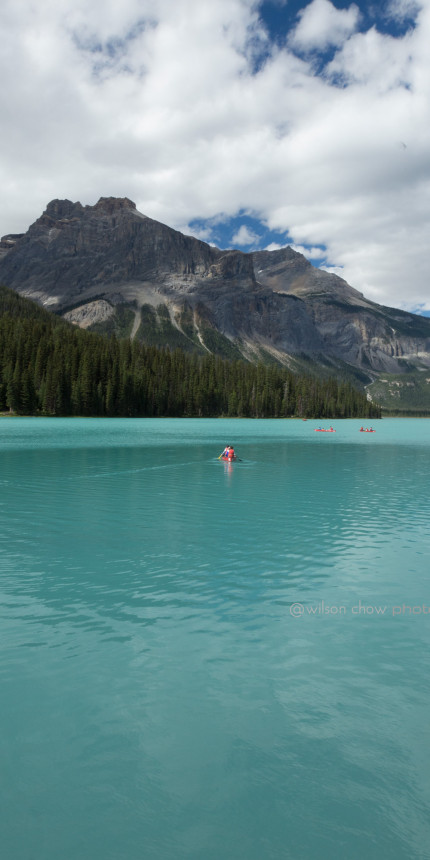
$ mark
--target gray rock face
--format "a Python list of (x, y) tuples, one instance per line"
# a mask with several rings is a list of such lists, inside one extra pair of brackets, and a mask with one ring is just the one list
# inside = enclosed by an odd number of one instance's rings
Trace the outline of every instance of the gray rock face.
[(96, 300), (64, 313), (65, 319), (84, 329), (92, 327), (96, 323), (102, 323), (111, 318), (115, 312), (114, 308), (111, 304), (104, 300)]
[(21, 238), (24, 234), (9, 234), (2, 237), (0, 241), (0, 259), (4, 257), (12, 248), (16, 243), (17, 240)]
[(288, 247), (277, 251), (264, 251), (247, 254), (235, 250), (224, 251), (176, 231), (139, 213), (134, 203), (126, 198), (101, 198), (95, 206), (86, 206), (66, 200), (53, 200), (25, 235), (3, 237), (0, 250), (0, 282), (58, 312), (67, 313), (73, 308), (72, 318), (78, 324), (87, 326), (111, 317), (116, 307), (129, 305), (137, 317), (131, 333), (138, 332), (141, 306), (167, 305), (172, 322), (178, 329), (185, 306), (188, 323), (192, 318), (193, 333), (184, 333), (206, 346), (201, 321), (225, 340), (233, 341), (245, 356), (268, 353), (287, 364), (292, 356), (346, 363), (371, 375), (381, 371), (395, 373), (408, 367), (430, 367), (430, 319), (373, 304), (339, 277), (314, 268), (305, 258)]

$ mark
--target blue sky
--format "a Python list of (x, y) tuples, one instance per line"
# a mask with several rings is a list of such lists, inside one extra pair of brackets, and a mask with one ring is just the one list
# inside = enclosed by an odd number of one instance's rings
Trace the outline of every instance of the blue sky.
[(236, 248), (246, 252), (265, 249), (272, 250), (289, 245), (299, 252), (305, 254), (314, 266), (328, 266), (332, 265), (327, 253), (325, 246), (297, 245), (287, 231), (271, 230), (261, 219), (241, 210), (234, 217), (224, 217), (219, 219), (194, 219), (189, 224), (189, 228), (193, 234), (221, 248)]
[(427, 256), (430, 221), (430, 0), (386, 0), (382, 3), (281, 0), (136, 0), (59, 0), (36, 4), (29, 0), (3, 0), (0, 73), (8, 85), (1, 88), (0, 180), (1, 184), (0, 235), (26, 230), (53, 198), (69, 198), (92, 206), (100, 196), (128, 196), (144, 214), (217, 245), (250, 250), (291, 245), (317, 265), (338, 273), (373, 301), (423, 312), (430, 311)]
[[(392, 5), (386, 2), (355, 2), (360, 14), (358, 25), (358, 31), (365, 32), (375, 25), (380, 33), (385, 33), (395, 37), (403, 36), (409, 28), (414, 26), (415, 19), (414, 8), (413, 4), (405, 5), (403, 14), (395, 16), (389, 11)], [(272, 39), (281, 43), (285, 42), (286, 34), (293, 29), (302, 10), (307, 5), (300, 0), (289, 0), (289, 2), (277, 2), (277, 0), (267, 0), (259, 6), (259, 13), (267, 28)], [(334, 0), (332, 5), (339, 10), (348, 10), (352, 4), (346, 0)]]

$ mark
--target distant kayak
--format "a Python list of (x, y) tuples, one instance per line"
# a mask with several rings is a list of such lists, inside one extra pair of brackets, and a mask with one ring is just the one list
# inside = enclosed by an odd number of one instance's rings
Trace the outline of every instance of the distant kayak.
[(315, 432), (323, 432), (332, 433), (337, 431), (333, 428), (328, 429), (324, 428), (315, 428)]
[(377, 432), (373, 429), (371, 427), (370, 429), (366, 428), (367, 429), (362, 428), (361, 427), (360, 432), (372, 433)]
[(226, 462), (232, 462), (238, 459), (237, 458), (235, 455), (233, 458), (230, 458), (226, 456), (222, 456), (220, 459)]

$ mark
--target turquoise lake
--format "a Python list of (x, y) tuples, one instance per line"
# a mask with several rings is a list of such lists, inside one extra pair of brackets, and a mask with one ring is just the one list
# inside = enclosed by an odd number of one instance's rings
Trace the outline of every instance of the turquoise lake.
[[(0, 838), (4, 860), (368, 860), (430, 858), (430, 420), (384, 419), (373, 423), (376, 433), (359, 433), (362, 421), (333, 421), (336, 433), (316, 433), (317, 421), (169, 419), (28, 419), (0, 418), (0, 775)], [(229, 442), (242, 460), (230, 465), (216, 459)]]

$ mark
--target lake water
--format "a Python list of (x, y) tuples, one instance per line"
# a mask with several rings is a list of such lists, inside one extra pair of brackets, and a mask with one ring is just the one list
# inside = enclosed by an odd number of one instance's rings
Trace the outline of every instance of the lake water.
[[(333, 422), (337, 433), (315, 433), (316, 421), (137, 419), (4, 419), (0, 419), (0, 622), (1, 650), (0, 757), (1, 761), (0, 838), (4, 860), (363, 860), (430, 858), (430, 648), (430, 421), (388, 418), (374, 423), (375, 434), (359, 433), (360, 421)], [(226, 443), (233, 443), (241, 460), (229, 466), (216, 458)]]

